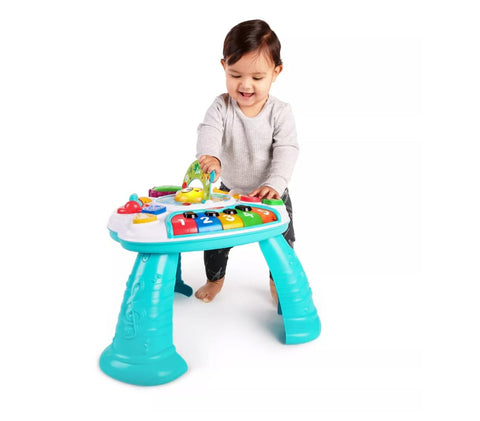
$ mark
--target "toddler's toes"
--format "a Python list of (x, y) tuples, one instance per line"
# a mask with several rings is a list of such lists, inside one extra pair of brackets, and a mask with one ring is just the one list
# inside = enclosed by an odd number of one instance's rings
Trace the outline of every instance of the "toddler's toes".
[(211, 302), (215, 297), (219, 293), (223, 286), (224, 278), (219, 279), (221, 280), (213, 281), (207, 281), (207, 283), (196, 291), (195, 296), (199, 299), (206, 303)]

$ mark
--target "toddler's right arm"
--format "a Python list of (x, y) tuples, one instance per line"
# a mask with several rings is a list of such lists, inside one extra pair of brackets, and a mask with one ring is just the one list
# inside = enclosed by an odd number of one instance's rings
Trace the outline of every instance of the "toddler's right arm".
[(203, 172), (208, 173), (215, 169), (215, 182), (219, 178), (221, 170), (220, 155), (223, 132), (224, 117), (226, 109), (226, 97), (223, 94), (215, 99), (212, 105), (208, 109), (203, 122), (198, 126), (197, 153), (196, 155)]

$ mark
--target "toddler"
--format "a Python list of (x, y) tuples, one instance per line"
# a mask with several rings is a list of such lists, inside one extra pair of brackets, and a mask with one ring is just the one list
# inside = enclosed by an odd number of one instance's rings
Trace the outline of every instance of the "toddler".
[[(290, 106), (269, 94), (271, 86), (283, 69), (280, 53), (281, 46), (276, 34), (272, 31), (267, 23), (261, 20), (250, 20), (239, 24), (232, 28), (225, 38), (221, 63), (225, 71), (227, 93), (218, 96), (208, 110), (203, 121), (198, 127), (197, 158), (203, 171), (209, 173), (215, 169), (216, 180), (221, 176), (222, 181), (220, 189), (262, 198), (283, 199), (291, 220), (287, 230), (283, 235), (292, 248), (295, 239), (292, 221), (292, 208), (287, 186), (298, 155), (298, 147), (295, 123)], [(211, 302), (223, 286), (230, 248), (205, 251), (204, 256), (207, 280), (206, 284), (195, 293), (196, 297), (206, 302)], [(273, 298), (277, 301), (275, 286), (270, 275), (270, 287)]]

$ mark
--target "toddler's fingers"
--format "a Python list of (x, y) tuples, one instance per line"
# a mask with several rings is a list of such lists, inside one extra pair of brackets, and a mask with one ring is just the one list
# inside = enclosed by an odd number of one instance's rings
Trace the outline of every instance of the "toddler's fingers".
[(273, 189), (269, 189), (269, 191), (267, 195), (267, 199), (279, 199), (280, 197), (278, 193), (274, 190)]
[(254, 197), (256, 197), (259, 193), (260, 189), (256, 188), (258, 189), (256, 189), (249, 193), (249, 196)]
[(211, 164), (210, 160), (207, 160), (209, 159), (205, 157), (205, 158), (201, 160), (202, 157), (200, 157), (199, 160), (198, 159), (201, 168), (204, 173), (210, 173), (211, 169)]

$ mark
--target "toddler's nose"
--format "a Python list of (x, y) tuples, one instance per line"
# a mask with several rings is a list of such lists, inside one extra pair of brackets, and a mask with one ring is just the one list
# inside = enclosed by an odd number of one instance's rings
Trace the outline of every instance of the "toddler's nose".
[(242, 80), (240, 87), (243, 90), (248, 90), (252, 88), (252, 82), (247, 79), (243, 79), (245, 80)]

